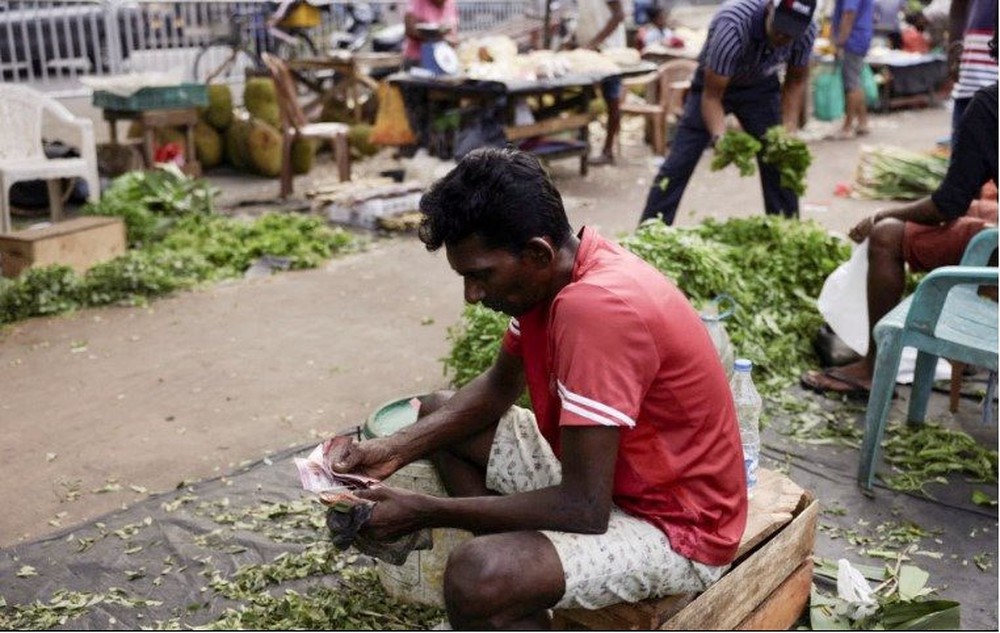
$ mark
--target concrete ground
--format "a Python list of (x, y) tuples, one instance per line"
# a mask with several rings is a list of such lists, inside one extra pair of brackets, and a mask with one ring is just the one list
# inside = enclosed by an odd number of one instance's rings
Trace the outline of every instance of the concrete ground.
[[(152, 302), (148, 307), (113, 307), (15, 323), (0, 331), (0, 426), (5, 430), (0, 455), (6, 475), (0, 483), (0, 548), (35, 539), (179, 485), (228, 472), (243, 462), (316, 440), (362, 422), (383, 400), (444, 386), (440, 358), (448, 351), (447, 329), (457, 322), (462, 309), (461, 285), (441, 253), (428, 254), (413, 235), (371, 239), (366, 251), (336, 259), (319, 269), (224, 283)], [(636, 141), (634, 127), (616, 166), (594, 167), (586, 178), (578, 175), (576, 161), (553, 162), (552, 170), (574, 226), (591, 225), (612, 236), (634, 229), (655, 169), (648, 150)], [(801, 216), (841, 233), (885, 203), (834, 197), (835, 185), (852, 181), (861, 146), (859, 141), (812, 141), (814, 160)], [(734, 169), (711, 174), (704, 158), (684, 197), (676, 224), (691, 225), (706, 219), (751, 216), (763, 213), (759, 181), (739, 178)], [(940, 107), (873, 116), (872, 133), (864, 142), (926, 151), (949, 132), (949, 112)], [(222, 174), (209, 179), (222, 189), (219, 206), (235, 211), (272, 206), (278, 182)], [(333, 178), (332, 166), (326, 163), (296, 183), (299, 193), (313, 183)], [(380, 165), (356, 165), (359, 176)], [(243, 200), (257, 201), (249, 207), (236, 207)]]

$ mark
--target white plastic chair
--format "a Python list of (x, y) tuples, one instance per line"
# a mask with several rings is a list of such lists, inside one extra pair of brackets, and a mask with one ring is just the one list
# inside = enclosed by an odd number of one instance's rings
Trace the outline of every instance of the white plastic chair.
[[(41, 179), (47, 181), (52, 221), (59, 221), (62, 216), (63, 191), (60, 178), (81, 177), (87, 184), (89, 200), (99, 199), (99, 186), (95, 140), (92, 121), (75, 116), (63, 105), (51, 97), (22, 85), (0, 83), (0, 233), (11, 232), (9, 193), (12, 185), (20, 181)], [(43, 125), (53, 119), (47, 119), (46, 114), (50, 114), (61, 130), (74, 131), (77, 137), (73, 141), (79, 144), (81, 157), (50, 159), (45, 156), (42, 143)]]

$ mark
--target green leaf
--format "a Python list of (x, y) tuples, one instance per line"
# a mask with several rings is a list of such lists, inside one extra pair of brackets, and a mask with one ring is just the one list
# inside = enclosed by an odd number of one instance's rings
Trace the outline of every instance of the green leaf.
[(974, 490), (972, 493), (972, 502), (977, 505), (997, 507), (998, 501), (994, 499), (984, 492), (980, 490)]
[(946, 600), (936, 600), (910, 603), (900, 602), (887, 605), (883, 608), (880, 619), (887, 630), (960, 630), (960, 603)]
[(929, 577), (929, 573), (917, 567), (910, 565), (904, 565), (900, 567), (898, 578), (898, 589), (899, 597), (905, 601), (911, 601), (922, 595), (926, 594), (925, 586)]

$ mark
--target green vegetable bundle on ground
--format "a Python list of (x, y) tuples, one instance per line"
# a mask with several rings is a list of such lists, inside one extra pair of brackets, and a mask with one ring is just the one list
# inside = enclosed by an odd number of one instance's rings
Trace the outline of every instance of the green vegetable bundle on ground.
[(806, 188), (806, 173), (811, 163), (812, 157), (806, 143), (788, 134), (783, 126), (777, 125), (768, 129), (764, 137), (762, 161), (780, 171), (780, 186), (794, 191), (797, 196), (804, 195)]
[(947, 158), (933, 154), (914, 152), (892, 147), (866, 148), (862, 153), (857, 169), (854, 193), (861, 198), (889, 200), (912, 200), (919, 199), (931, 194), (941, 183), (947, 170), (948, 162)]
[(734, 130), (726, 132), (716, 144), (715, 151), (710, 167), (712, 171), (718, 171), (731, 164), (735, 164), (743, 177), (750, 176), (756, 173), (756, 157), (762, 146), (758, 140), (746, 132)]
[(137, 303), (206, 282), (239, 276), (263, 255), (287, 258), (292, 269), (312, 268), (334, 255), (354, 249), (356, 240), (342, 229), (328, 226), (321, 217), (286, 214), (267, 214), (248, 222), (215, 214), (211, 204), (215, 192), (203, 182), (188, 178), (175, 169), (147, 172), (131, 172), (116, 180), (99, 203), (86, 206), (85, 213), (123, 217), (131, 250), (121, 256), (98, 265), (80, 276), (64, 265), (28, 269), (19, 279), (0, 282), (0, 324), (37, 316), (57, 314), (80, 308), (118, 303)]

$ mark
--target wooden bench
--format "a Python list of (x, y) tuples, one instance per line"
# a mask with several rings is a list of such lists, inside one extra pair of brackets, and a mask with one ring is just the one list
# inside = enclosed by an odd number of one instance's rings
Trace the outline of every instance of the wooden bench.
[(700, 594), (681, 594), (634, 603), (621, 603), (597, 610), (571, 609), (554, 611), (553, 628), (567, 630), (593, 629), (616, 630), (702, 630), (745, 629), (762, 630), (787, 629), (795, 623), (808, 601), (812, 579), (812, 556), (817, 520), (818, 504), (814, 497), (785, 476), (773, 471), (761, 469), (757, 489), (751, 501), (747, 525), (732, 568), (716, 583)]

